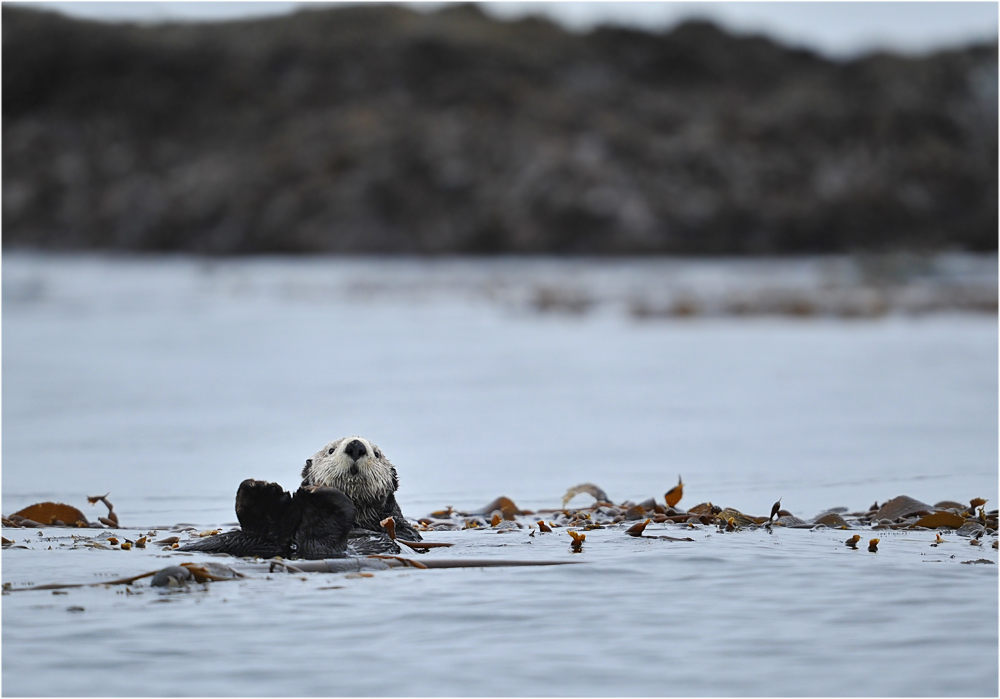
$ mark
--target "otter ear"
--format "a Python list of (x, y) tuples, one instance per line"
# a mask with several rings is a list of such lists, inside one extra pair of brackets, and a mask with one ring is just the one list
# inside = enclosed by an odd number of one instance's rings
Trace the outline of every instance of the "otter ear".
[(305, 463), (306, 468), (308, 468), (312, 466), (312, 459), (307, 459)]
[(312, 466), (312, 459), (306, 459), (305, 466), (302, 471), (301, 476), (303, 479), (302, 485), (308, 485), (310, 471)]

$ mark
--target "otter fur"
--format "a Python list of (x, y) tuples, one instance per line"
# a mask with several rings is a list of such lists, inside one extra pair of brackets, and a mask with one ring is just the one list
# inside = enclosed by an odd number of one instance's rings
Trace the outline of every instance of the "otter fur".
[(248, 478), (240, 484), (236, 498), (236, 513), (242, 529), (198, 540), (185, 545), (181, 550), (223, 553), (238, 556), (248, 556), (318, 559), (346, 556), (356, 511), (352, 501), (338, 489), (312, 486), (301, 487), (294, 495), (287, 492), (278, 484)]
[(310, 559), (400, 552), (399, 546), (387, 534), (380, 522), (389, 517), (394, 518), (396, 534), (404, 541), (419, 542), (422, 537), (403, 516), (394, 495), (398, 487), (398, 477), (395, 469), (378, 447), (362, 437), (353, 436), (331, 442), (305, 463), (302, 486), (293, 494), (287, 493), (279, 484), (251, 479), (242, 482), (236, 495), (236, 513), (242, 529), (188, 543), (180, 550), (225, 553), (238, 556), (301, 558)]
[(306, 462), (302, 475), (302, 486), (332, 487), (340, 490), (352, 500), (356, 510), (352, 539), (369, 536), (373, 533), (385, 536), (385, 531), (379, 522), (393, 516), (397, 537), (407, 541), (421, 541), (421, 536), (404, 517), (395, 498), (395, 493), (399, 485), (396, 469), (377, 445), (360, 436), (349, 436), (330, 442)]

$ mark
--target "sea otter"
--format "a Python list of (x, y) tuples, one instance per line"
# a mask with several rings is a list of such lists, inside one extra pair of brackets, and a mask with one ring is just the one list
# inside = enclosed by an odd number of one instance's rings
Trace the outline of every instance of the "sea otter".
[(404, 518), (394, 496), (398, 486), (398, 477), (394, 468), (378, 447), (362, 437), (354, 436), (331, 442), (305, 463), (302, 485), (294, 495), (287, 492), (278, 484), (249, 479), (242, 482), (236, 495), (236, 513), (242, 529), (188, 543), (180, 550), (227, 553), (238, 556), (325, 558), (351, 554), (400, 553), (399, 546), (387, 534), (380, 522), (389, 517), (394, 519), (396, 536), (404, 541), (419, 542), (422, 537)]
[(294, 495), (288, 493), (279, 484), (247, 478), (239, 487), (236, 498), (236, 513), (242, 529), (198, 540), (185, 545), (181, 550), (223, 553), (238, 556), (301, 558), (311, 559), (341, 557), (346, 555), (356, 510), (352, 501), (338, 489), (312, 486), (301, 487)]
[(405, 519), (395, 498), (395, 494), (399, 484), (396, 470), (377, 445), (360, 436), (349, 436), (329, 443), (306, 462), (302, 474), (302, 486), (332, 487), (340, 490), (352, 500), (357, 510), (351, 538), (356, 539), (375, 533), (384, 536), (386, 532), (379, 522), (393, 516), (397, 538), (407, 541), (421, 541), (421, 536)]

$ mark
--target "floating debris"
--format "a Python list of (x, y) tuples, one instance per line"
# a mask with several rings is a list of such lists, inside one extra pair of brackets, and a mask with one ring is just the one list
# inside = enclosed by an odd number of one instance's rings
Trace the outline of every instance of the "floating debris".
[(484, 507), (476, 511), (463, 515), (489, 515), (495, 512), (499, 512), (504, 519), (510, 521), (514, 520), (517, 515), (529, 515), (534, 513), (529, 511), (519, 509), (511, 499), (505, 496), (500, 496)]
[(695, 515), (705, 515), (710, 516), (718, 514), (723, 510), (709, 502), (699, 504), (689, 509), (687, 513)]
[(918, 514), (922, 516), (931, 514), (935, 508), (927, 504), (905, 495), (901, 495), (886, 502), (878, 509), (873, 518), (880, 520), (886, 519), (892, 521)]
[(857, 544), (861, 539), (860, 535), (856, 534), (844, 542), (846, 543), (844, 544), (852, 549), (857, 550)]
[(579, 494), (587, 493), (593, 496), (598, 503), (611, 502), (605, 491), (593, 483), (584, 483), (570, 488), (562, 498), (562, 506), (565, 507), (572, 498)]
[(108, 509), (107, 517), (98, 517), (99, 521), (108, 526), (113, 527), (119, 527), (119, 521), (117, 516), (113, 510), (113, 505), (106, 499), (110, 493), (106, 493), (105, 495), (99, 496), (87, 496), (87, 499), (90, 504), (94, 505), (98, 502), (102, 502)]
[(753, 529), (767, 521), (762, 517), (751, 517), (739, 511), (732, 508), (727, 508), (717, 513), (716, 518), (727, 526), (731, 519), (736, 527)]
[(427, 569), (428, 566), (420, 562), (399, 556), (389, 555), (381, 555), (377, 554), (369, 556), (369, 558), (392, 560), (394, 560), (402, 562), (404, 566), (420, 569)]
[(780, 510), (781, 498), (779, 498), (772, 506), (769, 518), (768, 519), (769, 524), (775, 517), (777, 517)]
[(650, 522), (651, 520), (647, 518), (645, 521), (636, 524), (627, 529), (625, 532), (627, 534), (634, 537), (642, 537), (643, 532), (645, 528)]
[(937, 533), (935, 539), (935, 545), (937, 544), (941, 544), (946, 543), (946, 540), (941, 537), (940, 533)]
[(552, 528), (547, 525), (543, 520), (538, 520), (537, 524), (540, 532), (543, 533), (552, 533)]
[(680, 474), (678, 480), (678, 485), (670, 489), (664, 496), (667, 506), (672, 508), (677, 505), (682, 498), (683, 494), (683, 484)]
[(81, 511), (76, 508), (66, 504), (50, 502), (44, 502), (35, 504), (23, 509), (5, 519), (15, 526), (25, 526), (34, 527), (49, 526), (90, 527), (89, 523)]
[(625, 510), (625, 520), (632, 521), (641, 519), (646, 516), (646, 510), (640, 505), (634, 505)]
[(965, 519), (959, 515), (946, 510), (942, 510), (922, 517), (912, 524), (908, 525), (912, 528), (915, 527), (922, 527), (930, 529), (935, 529), (941, 527), (947, 527), (956, 529), (962, 527), (965, 523)]
[(874, 538), (869, 541), (868, 551), (876, 553), (878, 544), (880, 540), (879, 538)]
[(849, 529), (850, 527), (846, 520), (839, 514), (834, 512), (826, 512), (815, 519), (813, 523), (814, 525), (823, 525), (832, 528)]
[(574, 531), (569, 531), (568, 533), (572, 539), (571, 548), (573, 552), (578, 553), (582, 551), (582, 546), (587, 536)]
[(177, 587), (186, 585), (193, 579), (193, 575), (188, 567), (180, 566), (170, 566), (155, 573), (150, 583), (152, 587)]

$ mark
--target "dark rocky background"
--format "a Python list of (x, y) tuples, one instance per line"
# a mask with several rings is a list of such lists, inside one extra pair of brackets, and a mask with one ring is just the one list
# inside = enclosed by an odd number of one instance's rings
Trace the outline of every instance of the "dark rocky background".
[(708, 23), (687, 23), (664, 35), (605, 27), (581, 37), (537, 18), (506, 24), (488, 19), (472, 6), (453, 6), (430, 16), (387, 4), (307, 11), (283, 18), (226, 23), (143, 26), (90, 23), (3, 4), (3, 248), (177, 250), (211, 254), (332, 251), (405, 253), (756, 254), (997, 248), (997, 44), (914, 58), (878, 55), (841, 63), (762, 39), (732, 37)]

